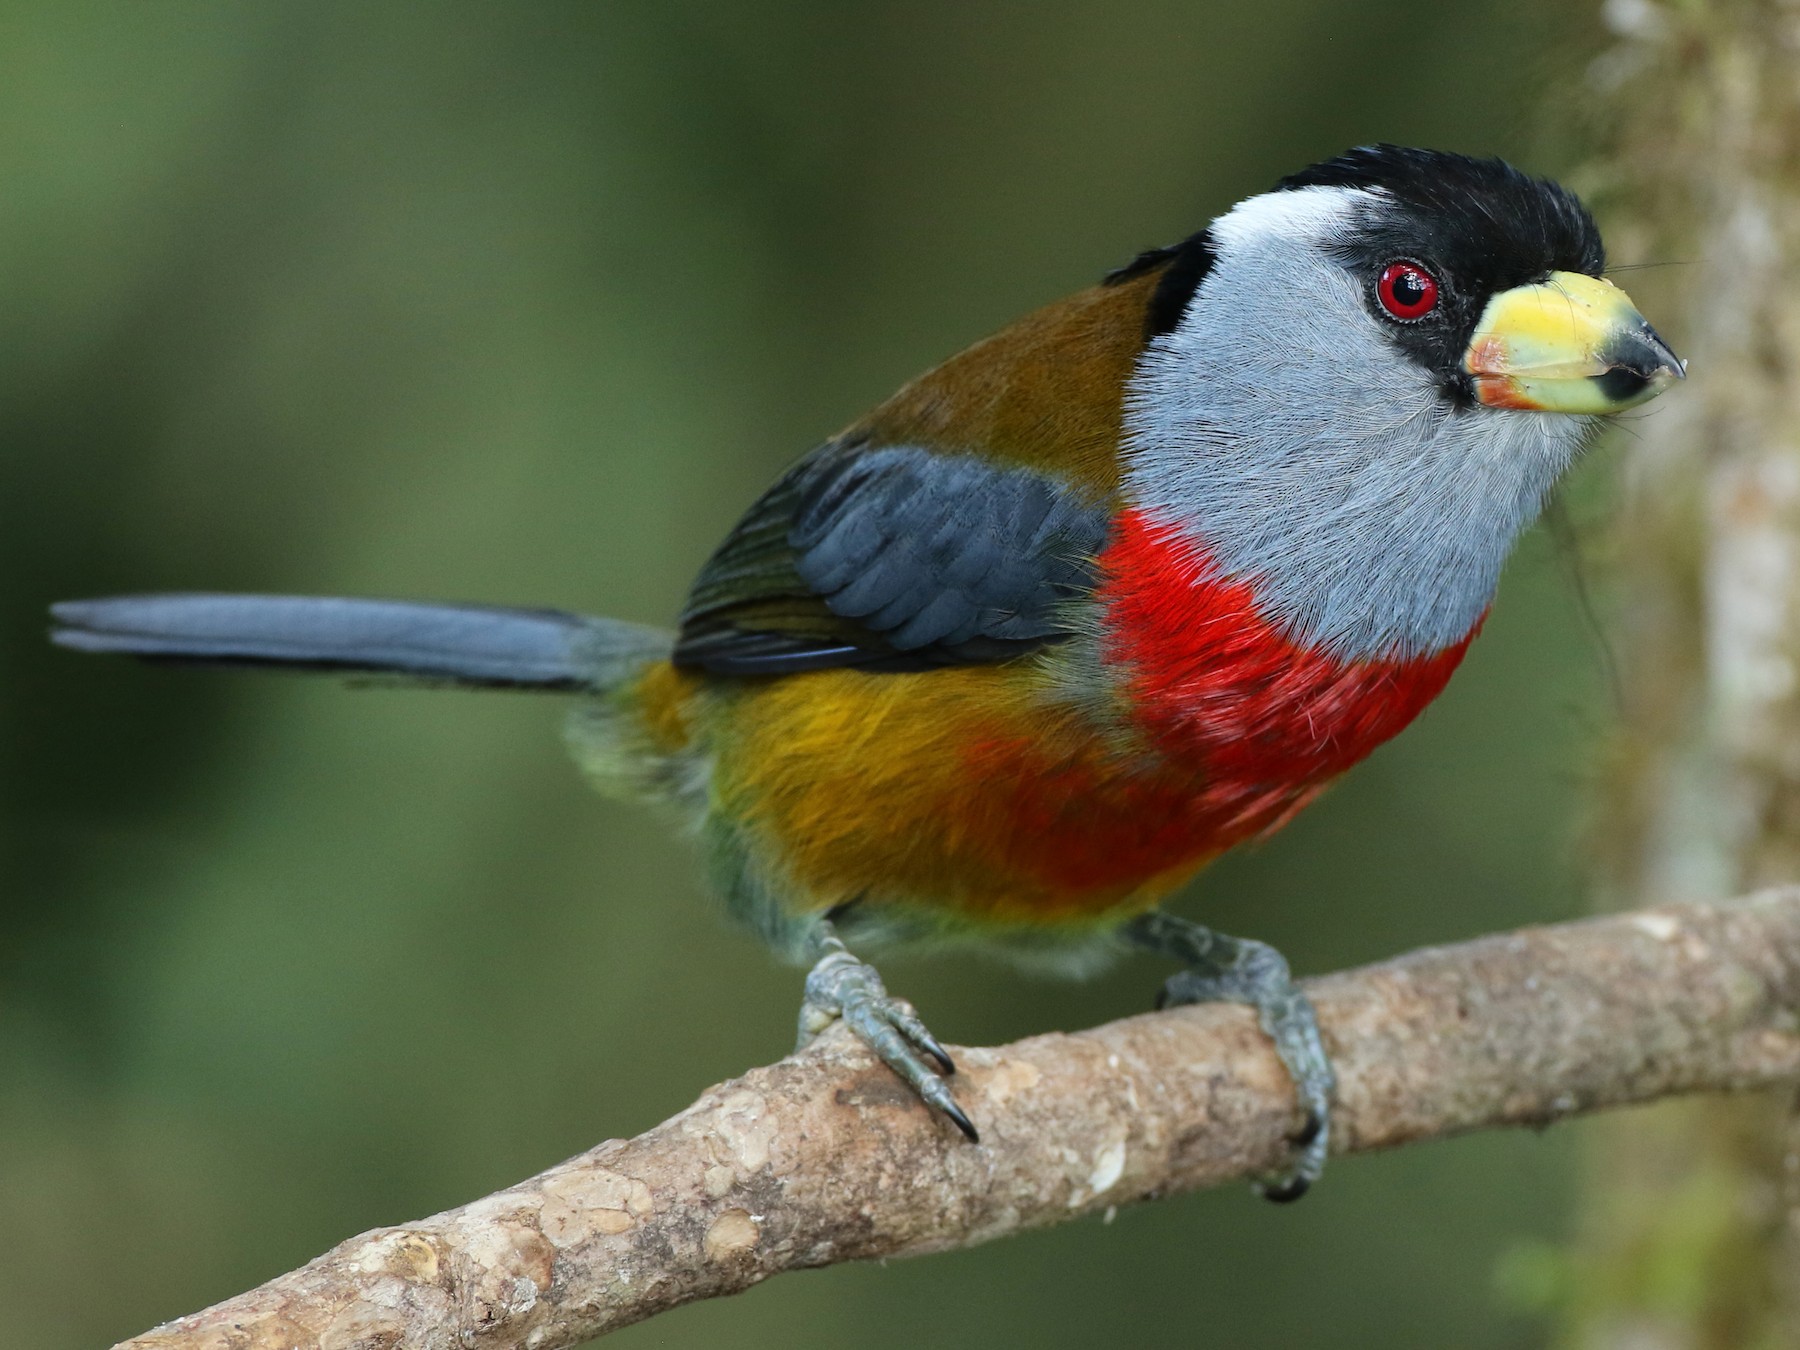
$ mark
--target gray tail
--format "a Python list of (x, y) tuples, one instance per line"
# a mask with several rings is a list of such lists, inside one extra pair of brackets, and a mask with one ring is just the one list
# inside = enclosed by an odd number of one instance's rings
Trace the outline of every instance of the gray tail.
[(429, 682), (545, 690), (585, 690), (606, 679), (610, 658), (649, 655), (668, 640), (653, 630), (550, 610), (300, 596), (176, 593), (72, 601), (54, 604), (52, 642), (78, 651), (127, 654), (155, 661), (383, 674)]

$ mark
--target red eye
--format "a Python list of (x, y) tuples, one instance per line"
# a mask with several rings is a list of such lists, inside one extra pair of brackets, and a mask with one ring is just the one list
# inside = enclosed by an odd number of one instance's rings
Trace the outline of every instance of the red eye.
[(1420, 319), (1433, 310), (1438, 303), (1439, 287), (1435, 278), (1417, 264), (1405, 261), (1397, 261), (1387, 265), (1380, 274), (1377, 286), (1378, 297), (1385, 310), (1396, 319), (1407, 321)]

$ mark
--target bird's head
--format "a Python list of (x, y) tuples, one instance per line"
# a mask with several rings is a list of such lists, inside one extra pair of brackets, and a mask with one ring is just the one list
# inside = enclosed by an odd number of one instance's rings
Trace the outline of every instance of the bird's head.
[(1651, 399), (1685, 373), (1681, 363), (1619, 288), (1603, 278), (1605, 252), (1597, 226), (1575, 196), (1553, 182), (1527, 176), (1503, 162), (1381, 145), (1355, 150), (1283, 180), (1276, 192), (1255, 199), (1220, 222), (1227, 272), (1289, 262), (1296, 236), (1311, 240), (1321, 299), (1344, 296), (1332, 272), (1341, 271), (1360, 293), (1362, 311), (1392, 350), (1431, 376), (1450, 403), (1582, 415), (1613, 414)]
[(1225, 574), (1256, 583), (1266, 608), (1295, 638), (1352, 656), (1429, 654), (1463, 638), (1486, 609), (1508, 548), (1602, 418), (1649, 401), (1684, 374), (1683, 364), (1604, 273), (1604, 249), (1595, 223), (1571, 192), (1498, 161), (1379, 145), (1355, 150), (1286, 178), (1273, 191), (1245, 200), (1192, 239), (1133, 265), (1162, 267), (1147, 317), (1151, 335), (1126, 395), (1127, 490), (1137, 504), (1201, 546)]

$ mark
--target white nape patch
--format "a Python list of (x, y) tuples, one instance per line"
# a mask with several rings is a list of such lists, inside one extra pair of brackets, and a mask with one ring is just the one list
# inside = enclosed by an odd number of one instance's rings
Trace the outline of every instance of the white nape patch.
[(1366, 280), (1353, 274), (1333, 250), (1388, 200), (1383, 193), (1339, 187), (1313, 187), (1250, 198), (1212, 224), (1216, 258), (1177, 329), (1152, 341), (1141, 357), (1125, 398), (1125, 486), (1132, 503), (1207, 549), (1225, 576), (1253, 583), (1263, 613), (1295, 641), (1349, 658), (1410, 657), (1440, 650), (1464, 638), (1490, 603), (1506, 555), (1590, 430), (1593, 418), (1449, 405), (1429, 373), (1392, 344), (1363, 299)]
[(1344, 235), (1353, 225), (1359, 209), (1382, 200), (1386, 194), (1373, 190), (1318, 186), (1288, 191), (1265, 193), (1242, 201), (1211, 224), (1209, 232), (1219, 253), (1256, 246), (1279, 239), (1314, 247)]

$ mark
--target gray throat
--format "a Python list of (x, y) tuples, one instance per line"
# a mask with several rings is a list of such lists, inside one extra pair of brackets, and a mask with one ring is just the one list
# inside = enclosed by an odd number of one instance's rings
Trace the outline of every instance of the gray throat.
[(1302, 646), (1349, 658), (1415, 657), (1442, 650), (1467, 636), (1491, 602), (1505, 558), (1589, 433), (1596, 419), (1451, 404), (1429, 374), (1387, 341), (1349, 273), (1321, 253), (1317, 238), (1258, 234), (1253, 248), (1235, 246), (1232, 231), (1214, 227), (1226, 245), (1179, 327), (1149, 344), (1127, 389), (1125, 424), (1125, 492), (1130, 503), (1208, 552), (1223, 576), (1252, 584), (1264, 616)]

